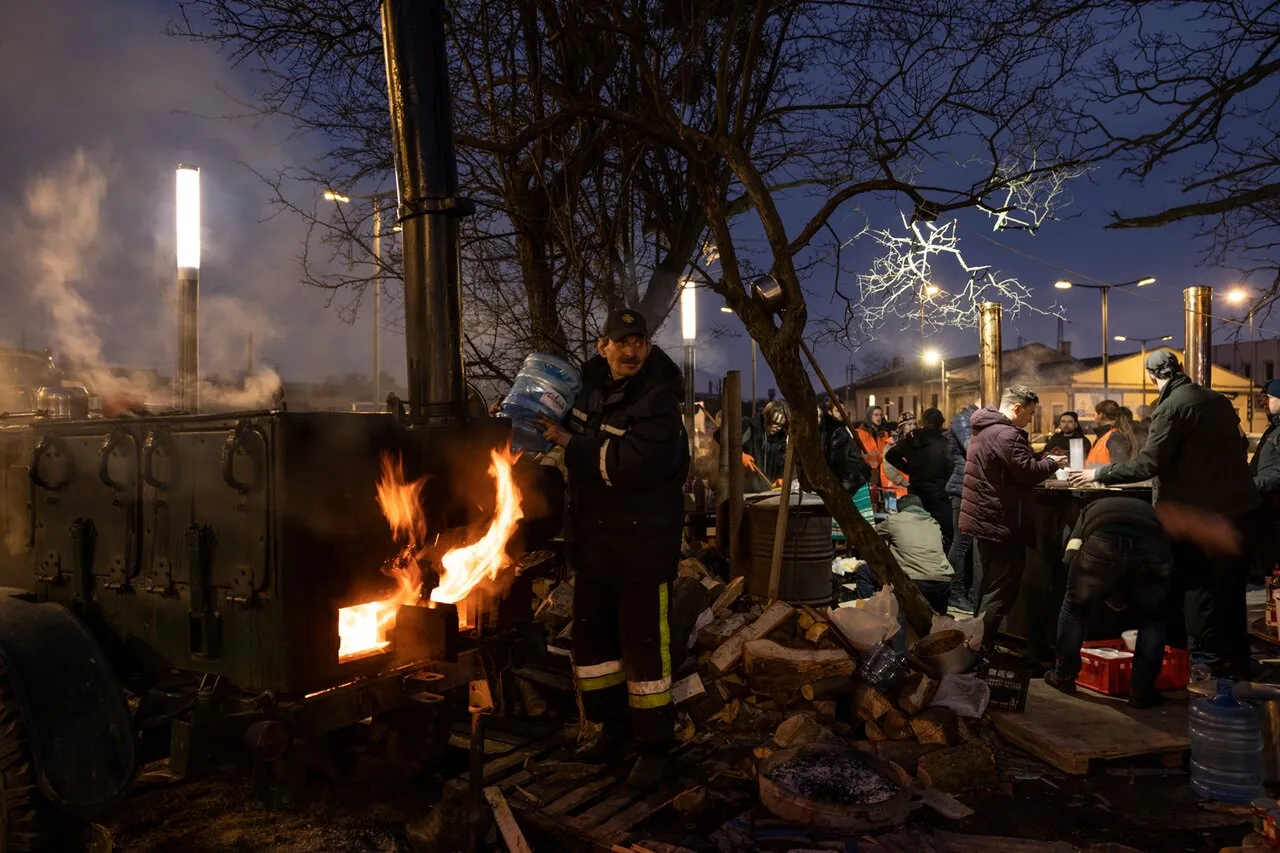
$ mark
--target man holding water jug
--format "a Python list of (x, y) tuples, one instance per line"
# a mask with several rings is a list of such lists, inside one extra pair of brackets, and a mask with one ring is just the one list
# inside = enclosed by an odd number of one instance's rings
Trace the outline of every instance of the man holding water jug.
[(634, 788), (652, 788), (663, 781), (674, 729), (668, 605), (681, 554), (684, 502), (682, 489), (689, 467), (688, 444), (681, 413), (682, 371), (663, 351), (651, 344), (644, 316), (624, 307), (610, 312), (594, 358), (583, 367), (583, 387), (569, 414), (567, 428), (542, 418), (546, 438), (563, 449), (570, 491), (569, 530), (575, 579), (572, 637), (575, 674), (587, 718), (604, 726), (600, 735), (577, 753), (580, 760), (604, 762), (624, 756), (634, 736), (640, 755), (627, 781)]

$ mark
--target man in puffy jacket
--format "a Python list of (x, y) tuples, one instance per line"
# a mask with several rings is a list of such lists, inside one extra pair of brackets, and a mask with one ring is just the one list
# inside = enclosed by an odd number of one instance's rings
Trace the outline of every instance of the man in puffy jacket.
[(1125, 462), (1071, 473), (1072, 485), (1133, 483), (1155, 478), (1154, 503), (1174, 541), (1172, 595), (1184, 605), (1170, 614), (1170, 645), (1186, 646), (1218, 675), (1245, 675), (1249, 662), (1246, 601), (1249, 559), (1241, 547), (1260, 501), (1246, 457), (1246, 443), (1232, 401), (1191, 381), (1171, 350), (1157, 350), (1148, 357), (1145, 368), (1160, 391), (1149, 435), (1142, 452)]
[(954, 571), (951, 605), (966, 612), (974, 612), (976, 593), (981, 574), (979, 558), (973, 546), (973, 538), (960, 530), (959, 523), (967, 452), (971, 436), (971, 417), (978, 407), (971, 404), (953, 416), (947, 431), (947, 435), (953, 466), (945, 490), (950, 500), (953, 537), (948, 552), (948, 559)]
[(636, 311), (621, 309), (611, 312), (597, 347), (599, 354), (584, 365), (582, 390), (574, 404), (566, 428), (545, 423), (547, 438), (565, 449), (564, 460), (569, 474), (571, 554), (575, 571), (572, 633), (574, 669), (586, 717), (604, 725), (600, 736), (579, 753), (582, 760), (603, 761), (622, 756), (627, 743), (628, 705), (631, 729), (641, 751), (628, 782), (635, 788), (652, 787), (662, 782), (674, 724), (671, 688), (669, 596), (680, 558), (684, 508), (682, 488), (690, 463), (680, 407), (683, 387), (680, 369), (662, 350), (650, 344), (645, 318)]
[(973, 536), (982, 562), (981, 595), (978, 610), (984, 613), (984, 644), (993, 649), (999, 627), (1017, 599), (1025, 567), (1026, 549), (1034, 537), (1035, 500), (1032, 488), (1056, 472), (1061, 465), (1057, 458), (1037, 459), (1024, 428), (1031, 422), (1040, 399), (1027, 386), (1011, 385), (1003, 392), (1000, 407), (988, 406), (974, 413), (971, 419), (972, 432), (965, 470), (959, 530)]
[(944, 420), (941, 411), (931, 407), (922, 413), (921, 426), (906, 438), (895, 443), (885, 453), (886, 462), (909, 476), (908, 493), (919, 497), (924, 508), (937, 522), (941, 531), (945, 549), (950, 547), (953, 532), (950, 501), (945, 490), (952, 475), (954, 465), (949, 438), (942, 431)]

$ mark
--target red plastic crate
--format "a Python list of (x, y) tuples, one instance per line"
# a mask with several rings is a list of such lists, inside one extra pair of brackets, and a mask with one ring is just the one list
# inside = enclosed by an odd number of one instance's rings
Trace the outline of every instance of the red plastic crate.
[[(1120, 695), (1129, 693), (1132, 674), (1132, 658), (1120, 660), (1105, 660), (1082, 654), (1082, 666), (1076, 681), (1077, 685), (1110, 695)], [(1190, 673), (1190, 657), (1187, 651), (1166, 646), (1160, 672), (1156, 681), (1156, 689), (1161, 690), (1180, 690), (1188, 685)], [(1117, 639), (1084, 643), (1083, 649), (1102, 648), (1125, 649), (1124, 641)]]

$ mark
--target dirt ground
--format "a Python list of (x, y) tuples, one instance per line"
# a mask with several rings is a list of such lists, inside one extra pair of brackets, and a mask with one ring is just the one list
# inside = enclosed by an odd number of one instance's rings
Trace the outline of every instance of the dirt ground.
[[(373, 759), (339, 767), (324, 761), (310, 773), (305, 802), (290, 808), (268, 808), (260, 801), (256, 781), (244, 770), (228, 771), (206, 780), (169, 782), (156, 775), (148, 777), (102, 822), (111, 833), (115, 850), (142, 853), (395, 853), (412, 850), (405, 823), (424, 815), (439, 797), (443, 781), (465, 771), (465, 754), (453, 748), (427, 781), (406, 784)], [(1082, 849), (1092, 844), (1113, 843), (1152, 853), (1168, 851), (1213, 851), (1239, 843), (1248, 830), (1246, 817), (1204, 806), (1190, 791), (1185, 771), (1139, 762), (1117, 764), (1090, 776), (1067, 776), (1013, 748), (999, 752), (1000, 785), (959, 797), (976, 815), (952, 822), (921, 808), (913, 813), (908, 828), (1072, 843)], [(655, 815), (636, 836), (680, 845), (696, 851), (785, 850), (796, 848), (801, 837), (782, 835), (755, 806), (755, 789), (746, 782), (726, 780), (713, 786), (704, 812), (686, 816), (669, 809)], [(534, 851), (574, 850), (570, 842), (541, 835), (532, 827), (524, 826)], [(740, 829), (735, 846), (726, 846), (734, 833), (717, 832), (739, 817), (739, 826), (757, 822), (758, 841), (746, 843)], [(819, 843), (825, 836), (809, 835), (810, 842)]]

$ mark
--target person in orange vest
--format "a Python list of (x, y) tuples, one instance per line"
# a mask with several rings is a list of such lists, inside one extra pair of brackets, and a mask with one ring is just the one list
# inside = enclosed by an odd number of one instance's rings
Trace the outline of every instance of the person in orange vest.
[(879, 503), (881, 490), (890, 488), (892, 484), (883, 470), (883, 455), (889, 443), (889, 433), (884, 424), (883, 409), (879, 406), (871, 406), (866, 411), (865, 421), (855, 426), (854, 433), (862, 449), (863, 457), (870, 470), (869, 482), (871, 486), (873, 503)]
[(1095, 407), (1096, 421), (1095, 431), (1096, 439), (1086, 459), (1086, 467), (1091, 468), (1126, 462), (1140, 449), (1133, 426), (1132, 415), (1113, 400), (1104, 400)]

